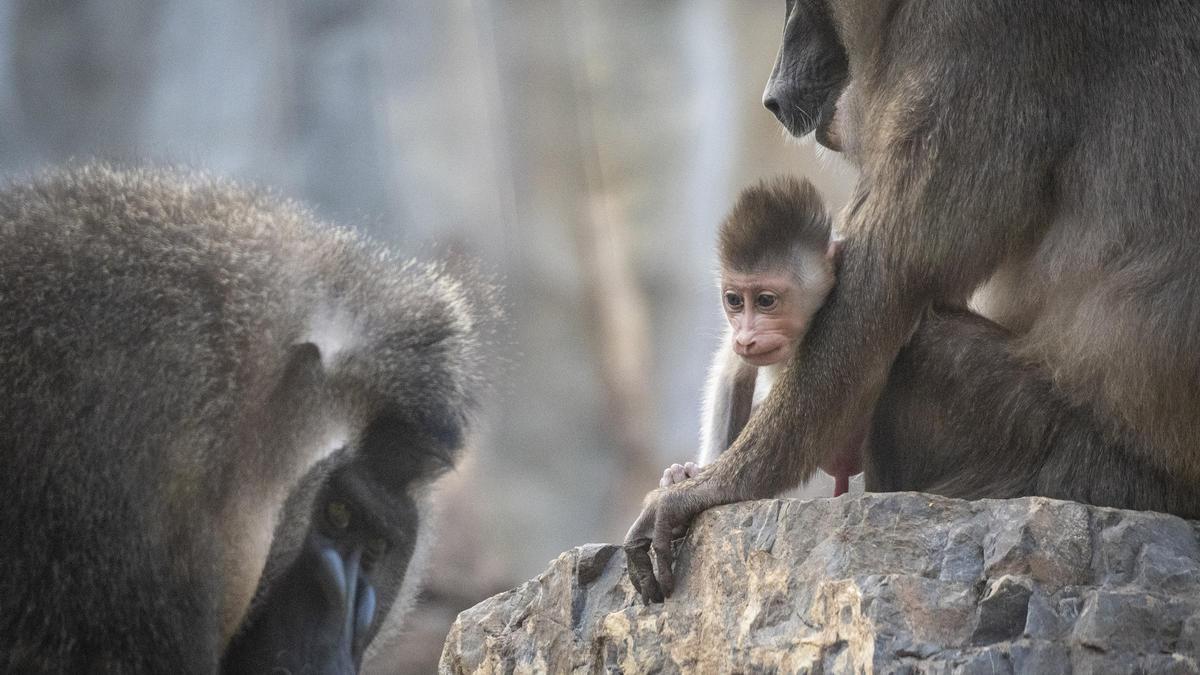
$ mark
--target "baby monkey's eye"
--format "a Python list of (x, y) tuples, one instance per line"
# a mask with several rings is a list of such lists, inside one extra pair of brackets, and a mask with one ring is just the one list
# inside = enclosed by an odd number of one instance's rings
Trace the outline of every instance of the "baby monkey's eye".
[(727, 307), (733, 310), (740, 310), (743, 305), (743, 300), (741, 296), (734, 292), (725, 292), (724, 299)]
[(778, 297), (771, 293), (762, 293), (755, 297), (755, 304), (758, 309), (763, 310), (772, 310), (778, 303)]

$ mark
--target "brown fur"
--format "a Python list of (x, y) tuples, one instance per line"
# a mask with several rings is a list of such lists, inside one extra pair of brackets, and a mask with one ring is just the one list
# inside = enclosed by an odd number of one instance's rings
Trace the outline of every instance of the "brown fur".
[(819, 193), (809, 181), (789, 176), (779, 176), (743, 190), (731, 211), (721, 224), (718, 231), (718, 256), (722, 269), (749, 272), (763, 268), (787, 267), (796, 251), (812, 251), (823, 254), (830, 238), (831, 222)]
[[(670, 538), (683, 532), (694, 514), (714, 504), (761, 497), (807, 480), (828, 448), (839, 446), (885, 391), (868, 467), (874, 487), (930, 490), (961, 496), (1054, 495), (1111, 506), (1158, 509), (1200, 518), (1200, 192), (1200, 127), (1193, 114), (1200, 106), (1200, 9), (1193, 4), (1057, 0), (1053, 2), (863, 1), (796, 0), (766, 101), (794, 134), (809, 132), (833, 95), (842, 147), (862, 171), (853, 198), (838, 222), (847, 235), (837, 285), (784, 377), (733, 447), (699, 477), (648, 497), (646, 510), (630, 532), (631, 578), (649, 600), (672, 588)], [(987, 283), (987, 299), (979, 308), (1005, 325), (957, 313)], [(659, 560), (657, 580), (639, 552), (651, 544)], [(927, 321), (933, 305), (955, 308), (943, 320)], [(824, 25), (836, 32), (815, 40)]]
[[(795, 286), (781, 298), (783, 316), (802, 317), (803, 323), (791, 339), (798, 343), (803, 337), (804, 327), (823, 303), (834, 282), (835, 259), (831, 236), (831, 220), (817, 191), (807, 180), (780, 175), (743, 190), (718, 230), (718, 255), (721, 265), (720, 281), (723, 285), (729, 274), (753, 275), (761, 282), (774, 275), (790, 275)], [(701, 448), (697, 461), (701, 465), (709, 463), (732, 443), (751, 415), (759, 368), (742, 361), (734, 352), (734, 336), (731, 327), (725, 333), (713, 357), (706, 386), (702, 415)], [(772, 377), (783, 367), (782, 362), (766, 365)]]

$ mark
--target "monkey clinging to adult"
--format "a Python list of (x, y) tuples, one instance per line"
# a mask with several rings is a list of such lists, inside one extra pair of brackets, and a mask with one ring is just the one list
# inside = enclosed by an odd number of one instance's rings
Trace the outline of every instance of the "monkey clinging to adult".
[[(728, 326), (713, 357), (706, 385), (701, 430), (701, 448), (697, 462), (670, 465), (663, 473), (659, 486), (666, 487), (696, 475), (701, 467), (709, 464), (734, 441), (779, 376), (835, 282), (837, 253), (842, 242), (832, 237), (831, 222), (818, 192), (810, 183), (789, 177), (781, 177), (745, 189), (718, 230), (719, 287)], [(857, 434), (841, 452), (832, 453), (820, 467), (835, 478), (834, 497), (847, 492), (849, 477), (860, 471), (862, 434)]]
[(221, 181), (182, 171), (114, 168), (95, 164), (58, 171), (0, 190), (0, 352), (0, 672), (192, 673), (231, 672), (354, 672), (375, 638), (399, 620), (414, 596), (413, 560), (421, 557), (429, 483), (454, 463), (481, 387), (484, 356), (478, 337), (487, 286), (393, 256), (346, 230), (323, 225), (295, 205)]
[(650, 494), (626, 541), (630, 578), (645, 600), (659, 600), (674, 589), (671, 543), (700, 511), (721, 503), (763, 497), (808, 480), (831, 448), (843, 447), (864, 415), (874, 411), (864, 465), (867, 490), (922, 490), (963, 497), (1039, 495), (1200, 518), (1200, 190), (1200, 53), (1198, 4), (1077, 0), (968, 2), (955, 0), (789, 0), (782, 46), (763, 101), (795, 137), (815, 131), (817, 140), (857, 163), (861, 177), (836, 229), (846, 235), (834, 288), (781, 378), (734, 444), (698, 476)]

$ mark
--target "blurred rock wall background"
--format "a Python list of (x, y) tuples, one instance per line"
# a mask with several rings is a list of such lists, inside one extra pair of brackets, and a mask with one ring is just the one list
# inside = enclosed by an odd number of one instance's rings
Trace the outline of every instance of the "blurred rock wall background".
[[(309, 203), (320, 216), (364, 229), (416, 256), (471, 255), (504, 282), (510, 322), (495, 350), (506, 374), (467, 460), (441, 487), (441, 535), (421, 607), (402, 642), (371, 667), (377, 672), (432, 672), (448, 625), (457, 611), (540, 572), (560, 552), (583, 542), (619, 540), (665, 463), (694, 455), (701, 385), (722, 322), (714, 281), (713, 230), (741, 186), (783, 170), (811, 176), (836, 208), (848, 192), (852, 174), (834, 158), (817, 158), (813, 142), (790, 143), (758, 101), (782, 34), (783, 0), (397, 0), (255, 1), (18, 0), (0, 3), (0, 171), (9, 176), (74, 157), (185, 163), (261, 184)], [(820, 482), (809, 491), (825, 495), (831, 483)]]

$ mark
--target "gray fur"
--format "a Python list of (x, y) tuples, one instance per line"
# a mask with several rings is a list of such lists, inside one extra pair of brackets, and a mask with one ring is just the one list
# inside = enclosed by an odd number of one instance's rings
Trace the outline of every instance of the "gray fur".
[[(212, 672), (249, 607), (285, 500), (310, 470), (339, 451), (352, 460), (367, 426), (383, 414), (402, 418), (415, 431), (412, 441), (388, 455), (389, 466), (407, 478), (399, 491), (423, 484), (453, 463), (481, 386), (483, 355), (477, 337), (487, 288), (428, 265), (402, 260), (347, 230), (320, 223), (300, 207), (267, 194), (187, 171), (85, 165), (47, 173), (0, 191), (0, 496), (0, 670), (95, 672)], [(298, 509), (279, 531), (307, 531), (308, 510)]]

